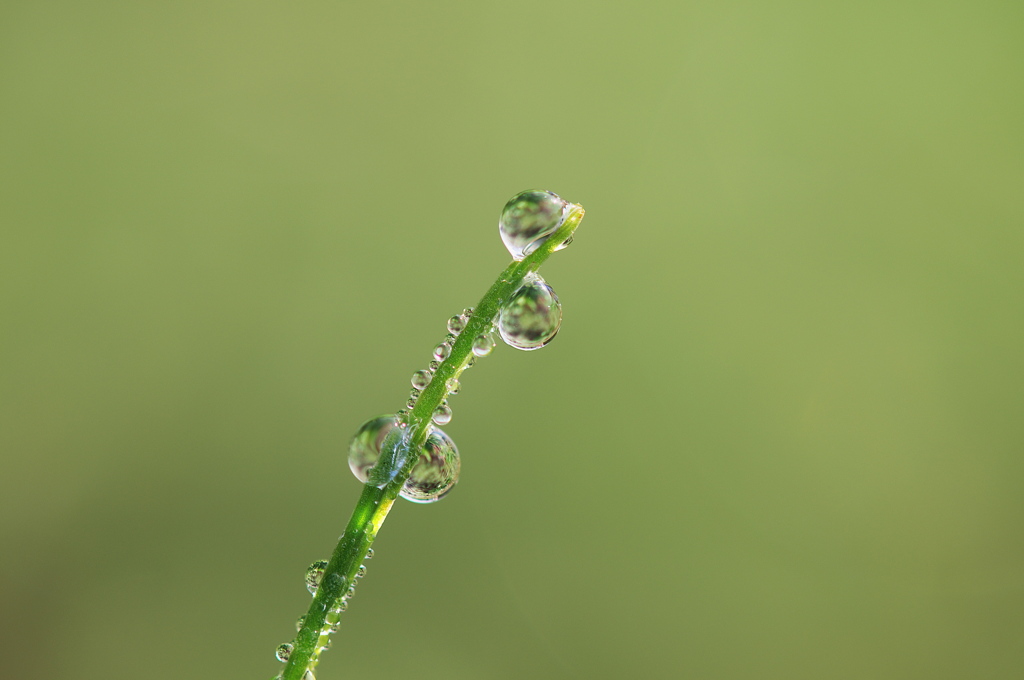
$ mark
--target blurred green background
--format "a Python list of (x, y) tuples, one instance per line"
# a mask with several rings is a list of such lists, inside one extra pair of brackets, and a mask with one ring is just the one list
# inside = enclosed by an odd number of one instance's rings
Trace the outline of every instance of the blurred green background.
[(377, 555), (318, 677), (515, 678), (1018, 678), (1024, 661), (1024, 5), (1015, 0), (970, 2), (284, 3), (209, 0), (202, 2), (5, 2), (0, 7), (0, 632), (6, 648), (3, 678), (270, 678), (280, 668), (272, 655), (308, 604), (303, 569), (330, 552), (359, 493), (342, 455), (351, 434), (368, 417), (398, 409), (451, 314), (475, 302), (508, 261), (495, 227), (501, 205), (522, 188), (549, 188), (589, 210), (573, 244), (543, 269), (565, 306), (561, 335), (540, 353), (500, 348), (465, 376), (449, 431), (463, 453), (462, 483), (437, 506), (398, 503), (376, 544)]

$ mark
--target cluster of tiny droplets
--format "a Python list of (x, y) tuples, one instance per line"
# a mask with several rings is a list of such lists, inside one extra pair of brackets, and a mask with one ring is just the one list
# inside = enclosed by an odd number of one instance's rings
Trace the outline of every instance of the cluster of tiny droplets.
[[(336, 599), (333, 605), (326, 612), (324, 625), (321, 629), (308, 667), (303, 676), (303, 680), (315, 680), (313, 669), (318, 664), (320, 654), (331, 647), (331, 635), (339, 630), (341, 614), (347, 609), (349, 600), (354, 596), (357, 579), (363, 578), (367, 572), (366, 565), (362, 563), (342, 596)], [(312, 563), (305, 573), (305, 582), (308, 590), (315, 596), (323, 577), (328, 560), (319, 560)], [(294, 650), (294, 643), (283, 643), (275, 649), (275, 657), (282, 662), (287, 662)], [(302, 616), (296, 621), (296, 631), (301, 630), (307, 617)], [(373, 548), (368, 548), (364, 559), (371, 559), (374, 554)]]
[[(395, 414), (400, 422), (404, 424), (410, 412), (415, 406), (423, 390), (429, 385), (441, 363), (449, 357), (453, 346), (459, 335), (464, 331), (473, 312), (473, 308), (468, 308), (453, 316), (447, 322), (446, 327), (448, 332), (445, 338), (433, 350), (433, 359), (426, 369), (417, 370), (411, 377), (412, 390), (404, 408)], [(475, 338), (472, 347), (472, 355), (464, 368), (473, 366), (477, 357), (488, 356), (495, 346), (494, 330), (492, 326), (488, 331)], [(438, 425), (445, 425), (452, 420), (452, 410), (446, 399), (435, 409), (431, 420)], [(450, 377), (445, 385), (447, 397), (457, 395), (461, 387), (457, 377)]]

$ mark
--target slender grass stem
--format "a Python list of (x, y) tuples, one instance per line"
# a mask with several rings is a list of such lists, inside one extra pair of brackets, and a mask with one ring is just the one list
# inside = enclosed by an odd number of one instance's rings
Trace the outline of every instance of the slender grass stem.
[(404, 436), (393, 439), (393, 450), (382, 450), (379, 467), (391, 464), (395, 469), (376, 472), (366, 484), (349, 521), (325, 569), (317, 591), (300, 627), (282, 675), (282, 680), (309, 680), (319, 660), (317, 651), (326, 643), (329, 634), (324, 632), (328, 614), (336, 602), (353, 583), (370, 546), (418, 459), (415, 453), (423, 446), (429, 433), (432, 416), (437, 408), (450, 393), (449, 380), (461, 374), (473, 356), (473, 342), (479, 335), (489, 332), (500, 309), (522, 285), (526, 276), (537, 271), (541, 264), (555, 251), (568, 244), (584, 215), (583, 207), (573, 204), (560, 228), (537, 249), (522, 260), (511, 262), (482, 298), (452, 345), (449, 356), (437, 367), (430, 382), (422, 391), (407, 418)]

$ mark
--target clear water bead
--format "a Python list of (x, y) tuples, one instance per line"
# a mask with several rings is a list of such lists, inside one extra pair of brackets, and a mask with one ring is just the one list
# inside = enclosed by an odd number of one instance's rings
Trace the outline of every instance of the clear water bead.
[(365, 577), (366, 573), (367, 570), (365, 565), (360, 565), (360, 566), (355, 575), (355, 578), (361, 578)]
[(283, 643), (275, 650), (275, 655), (278, 660), (282, 662), (287, 662), (294, 648), (291, 643)]
[(448, 332), (456, 335), (464, 329), (466, 324), (466, 320), (462, 315), (457, 315), (450, 318), (447, 323)]
[(563, 224), (566, 215), (568, 203), (553, 192), (541, 190), (528, 190), (518, 194), (508, 201), (503, 210), (499, 222), (499, 231), (504, 244), (515, 260), (521, 260), (535, 250)]
[(451, 347), (447, 342), (442, 342), (434, 349), (433, 354), (435, 360), (439, 361), (443, 361), (450, 355)]
[(311, 594), (315, 594), (322, 580), (324, 572), (328, 564), (328, 560), (319, 560), (312, 563), (308, 568), (305, 575), (305, 580), (306, 586)]
[(414, 373), (411, 380), (412, 387), (419, 390), (426, 388), (430, 382), (432, 377), (431, 372), (424, 370), (419, 370)]
[(366, 483), (371, 470), (376, 464), (380, 456), (380, 451), (386, 437), (396, 425), (397, 417), (390, 415), (384, 415), (366, 421), (357, 431), (350, 444), (348, 459), (349, 466), (354, 476), (361, 482)]
[(494, 348), (496, 343), (492, 334), (490, 332), (479, 335), (475, 338), (472, 347), (473, 354), (477, 357), (484, 357), (490, 354)]
[(305, 615), (303, 615), (297, 620), (296, 625), (296, 629), (297, 631), (301, 630), (302, 627), (305, 621)]
[[(460, 464), (457, 448), (449, 436), (438, 428), (431, 426), (426, 440), (420, 452), (420, 457), (400, 492), (401, 496), (415, 502), (427, 503), (438, 500), (451, 490), (458, 479)], [(399, 425), (394, 415), (382, 415), (367, 421), (358, 429), (350, 444), (348, 459), (350, 469), (356, 478), (365, 483), (379, 458), (384, 441), (390, 432)], [(346, 596), (350, 598), (354, 591), (354, 586), (349, 588)]]
[(453, 440), (441, 429), (432, 427), (421, 453), (419, 460), (413, 468), (409, 479), (400, 492), (401, 497), (414, 502), (425, 503), (435, 502), (450, 492), (458, 480), (461, 465), (458, 451)]
[(374, 551), (372, 548), (368, 548), (365, 557), (365, 559), (372, 559), (374, 555)]
[(428, 370), (432, 373), (434, 373), (440, 365), (439, 361), (433, 360), (435, 361), (431, 361), (428, 365)]
[(451, 408), (445, 400), (436, 408), (432, 416), (433, 422), (439, 425), (446, 425), (451, 421), (453, 413)]
[(554, 292), (539, 275), (532, 274), (525, 281), (523, 285), (500, 311), (497, 325), (500, 336), (505, 343), (519, 350), (535, 350), (549, 343), (558, 332), (562, 317), (561, 304)]
[(460, 390), (460, 383), (458, 379), (454, 377), (448, 379), (446, 383), (446, 387), (450, 395), (454, 396), (458, 394)]

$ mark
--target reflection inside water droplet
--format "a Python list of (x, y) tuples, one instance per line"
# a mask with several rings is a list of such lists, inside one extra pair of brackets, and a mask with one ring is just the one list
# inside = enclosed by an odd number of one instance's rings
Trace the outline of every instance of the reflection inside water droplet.
[(563, 224), (566, 215), (568, 203), (552, 192), (541, 190), (529, 190), (516, 195), (505, 205), (499, 220), (499, 232), (503, 242), (515, 260), (521, 260), (527, 255), (535, 250)]
[(498, 331), (503, 341), (514, 348), (524, 350), (535, 350), (549, 343), (558, 332), (562, 317), (561, 305), (554, 292), (539, 275), (531, 274), (524, 280), (524, 284), (501, 310), (498, 319)]

